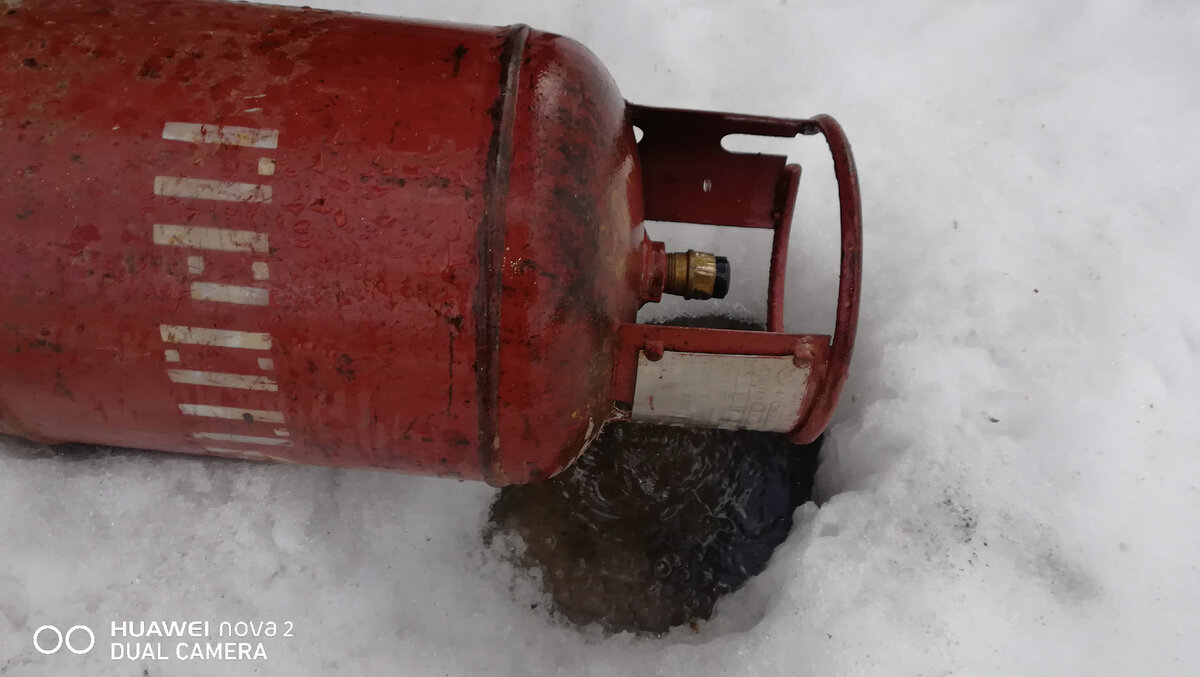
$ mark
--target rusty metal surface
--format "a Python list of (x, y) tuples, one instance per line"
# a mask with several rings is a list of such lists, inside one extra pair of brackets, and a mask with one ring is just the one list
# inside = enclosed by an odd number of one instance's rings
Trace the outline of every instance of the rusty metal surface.
[[(522, 27), (482, 28), (417, 23), (313, 10), (190, 0), (144, 3), (133, 0), (28, 0), (0, 17), (0, 281), (0, 431), (33, 438), (484, 479), (498, 485), (544, 480), (568, 466), (632, 396), (638, 350), (793, 355), (813, 372), (800, 409), (806, 435), (829, 419), (852, 348), (858, 289), (857, 193), (847, 144), (831, 119), (792, 120), (628, 106), (595, 56), (572, 40)], [(774, 229), (768, 323), (773, 332), (687, 333), (633, 325), (639, 305), (661, 298), (667, 267), (665, 251), (645, 233), (645, 217)], [(779, 157), (731, 154), (719, 147), (724, 133), (790, 134), (826, 132), (843, 192), (843, 295), (834, 339), (776, 333), (781, 327), (788, 230), (800, 170)], [(633, 137), (635, 121), (647, 133), (640, 146)]]
[(637, 147), (619, 91), (594, 56), (575, 42), (536, 31), (530, 39), (522, 67), (514, 139), (515, 152), (510, 176), (501, 316), (499, 440), (502, 448), (522, 449), (493, 470), (498, 483), (531, 481), (548, 477), (570, 464), (599, 432), (611, 409), (609, 388), (616, 351), (616, 333), (623, 322), (634, 322), (642, 293), (642, 267), (652, 246), (644, 234)]
[[(142, 3), (129, 0), (30, 0), (0, 19), (0, 297), (0, 397), (8, 429), (31, 437), (329, 465), (372, 467), (507, 482), (550, 475), (578, 452), (607, 388), (612, 335), (637, 307), (644, 242), (633, 145), (614, 151), (614, 136), (625, 131), (624, 104), (584, 50), (561, 38), (540, 34), (529, 66), (517, 75), (525, 29), (464, 28), (299, 9), (208, 2)], [(593, 252), (574, 254), (590, 227), (605, 231), (607, 255), (593, 271), (577, 264)], [(539, 110), (533, 104), (559, 87), (551, 70), (566, 64), (577, 79)], [(586, 373), (569, 387), (532, 388), (572, 371), (568, 351)], [(565, 416), (560, 439), (523, 434), (555, 416)], [(558, 236), (563, 213), (577, 207), (577, 230)], [(529, 182), (544, 170), (568, 176), (554, 185)], [(549, 147), (564, 149), (556, 167), (537, 156)], [(592, 301), (585, 312), (564, 308), (568, 296)], [(529, 288), (528, 271), (560, 276)], [(590, 148), (609, 149), (604, 156), (579, 156)], [(578, 206), (576, 185), (592, 186)], [(584, 392), (604, 372), (604, 387)]]
[[(199, 2), (149, 3), (78, 1), (24, 3), (17, 13), (0, 17), (0, 88), (5, 92), (0, 119), (0, 204), (4, 243), (0, 273), (0, 357), (7, 369), (0, 396), (26, 427), (45, 437), (105, 444), (479, 477), (473, 305), (479, 266), (469, 245), (484, 214), (484, 162), (492, 127), (485, 110), (497, 97), (505, 32), (410, 24), (306, 10)], [(155, 244), (156, 224), (256, 233), (267, 246), (239, 251)], [(251, 138), (190, 142), (166, 138), (170, 122), (278, 131), (275, 147), (255, 147)], [(233, 349), (210, 342), (164, 340), (162, 326), (253, 332), (270, 336), (270, 350)], [(244, 410), (249, 418), (188, 415), (179, 405), (225, 408), (204, 413)], [(196, 384), (195, 372), (237, 376), (221, 385)], [(206, 184), (186, 185), (181, 178), (213, 182), (225, 193), (203, 194)], [(230, 303), (229, 293), (257, 303)], [(238, 186), (256, 187), (239, 197)]]

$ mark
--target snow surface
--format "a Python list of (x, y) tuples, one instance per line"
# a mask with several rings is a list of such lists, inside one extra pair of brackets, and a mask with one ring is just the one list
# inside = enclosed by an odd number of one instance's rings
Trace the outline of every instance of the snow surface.
[[(101, 451), (62, 457), (20, 440), (0, 442), (0, 674), (563, 675), (1176, 675), (1200, 673), (1200, 426), (1198, 293), (1200, 109), (1200, 5), (1189, 2), (943, 2), (875, 3), (399, 2), (346, 0), (313, 5), (500, 25), (519, 21), (579, 38), (601, 57), (631, 100), (653, 104), (785, 115), (836, 114), (850, 133), (863, 181), (867, 254), (862, 321), (850, 383), (832, 426), (817, 479), (822, 507), (808, 504), (765, 573), (719, 604), (714, 621), (655, 640), (582, 632), (549, 619), (531, 583), (484, 550), (479, 537), (493, 490), (481, 484), (358, 472)], [(193, 618), (292, 621), (295, 638), (269, 640), (267, 663), (161, 663), (35, 653), (30, 636), (39, 624), (92, 624), (106, 647), (108, 621)], [(791, 330), (830, 330), (835, 289), (834, 186), (822, 143), (804, 138), (786, 146), (806, 167), (789, 280)], [(662, 229), (673, 242), (730, 251), (741, 275), (765, 257), (766, 241), (721, 238), (711, 229)], [(761, 314), (762, 280), (741, 287), (734, 302)]]

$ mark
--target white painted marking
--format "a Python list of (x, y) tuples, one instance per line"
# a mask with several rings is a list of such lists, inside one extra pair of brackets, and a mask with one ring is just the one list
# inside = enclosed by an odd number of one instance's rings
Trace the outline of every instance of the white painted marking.
[(279, 130), (231, 126), (223, 126), (208, 124), (169, 122), (164, 125), (162, 138), (166, 140), (181, 141), (191, 143), (203, 143), (266, 149), (274, 149), (278, 147)]
[(207, 227), (166, 224), (154, 224), (153, 229), (154, 243), (158, 245), (186, 247), (216, 251), (269, 253), (269, 239), (267, 234), (252, 231)]
[(206, 447), (205, 450), (212, 453), (228, 455), (235, 457), (242, 460), (259, 461), (270, 461), (284, 463), (294, 463), (291, 459), (281, 457), (250, 450), (213, 447)]
[(165, 362), (179, 362), (181, 358), (179, 352), (173, 349), (166, 349), (164, 352)]
[(242, 98), (246, 99), (254, 99), (263, 98), (267, 95), (264, 92), (263, 94), (249, 95), (248, 95)]
[(269, 267), (267, 262), (252, 262), (252, 274), (254, 279), (258, 281), (269, 280)]
[(269, 446), (291, 446), (290, 440), (267, 437), (261, 437), (232, 434), (207, 432), (193, 433), (193, 437), (199, 439), (206, 439)]
[(207, 282), (193, 282), (191, 288), (191, 296), (193, 300), (246, 305), (264, 306), (269, 305), (269, 290), (255, 287), (248, 287)]
[(213, 453), (230, 456), (239, 460), (243, 460), (259, 462), (294, 463), (291, 459), (278, 456), (250, 450), (223, 448), (211, 447), (207, 447), (206, 451)]
[(192, 178), (187, 177), (155, 176), (154, 194), (160, 196), (222, 201), (256, 203), (270, 203), (272, 198), (271, 186), (248, 183)]
[(273, 423), (284, 423), (284, 417), (281, 412), (199, 404), (186, 404), (180, 403), (178, 406), (183, 414), (193, 416), (217, 418), (235, 420), (246, 420), (247, 415), (251, 417), (251, 422), (258, 421)]
[(242, 112), (249, 113), (253, 113), (260, 112), (264, 109), (260, 107), (256, 107), (252, 108), (246, 109)]
[(269, 176), (274, 175), (276, 167), (276, 163), (274, 159), (265, 157), (261, 157), (258, 162), (258, 174), (264, 176)]
[(258, 364), (260, 369), (267, 370), (274, 370), (274, 364), (273, 359), (269, 358), (258, 358)]
[(179, 325), (160, 325), (160, 333), (163, 341), (167, 343), (176, 343), (256, 350), (270, 350), (272, 346), (272, 337), (268, 333), (180, 326)]
[(286, 429), (275, 429), (274, 432), (276, 436), (281, 437), (290, 437), (290, 432)]
[(674, 424), (698, 424), (710, 427), (788, 432), (794, 428), (799, 419), (799, 409), (807, 387), (810, 367), (795, 367), (792, 356), (764, 356), (666, 352), (659, 361), (650, 361), (640, 353), (632, 415), (634, 420)]
[(255, 391), (277, 392), (277, 383), (269, 378), (258, 375), (248, 375), (190, 370), (178, 370), (172, 369), (167, 371), (169, 377), (172, 382), (183, 384), (231, 388)]

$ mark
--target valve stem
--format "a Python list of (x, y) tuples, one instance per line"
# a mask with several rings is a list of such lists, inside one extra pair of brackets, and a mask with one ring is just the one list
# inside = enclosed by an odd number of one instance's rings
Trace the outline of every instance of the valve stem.
[(689, 250), (685, 252), (667, 254), (667, 266), (664, 292), (690, 299), (699, 299), (724, 298), (728, 292), (730, 280), (730, 266), (727, 258), (704, 252)]

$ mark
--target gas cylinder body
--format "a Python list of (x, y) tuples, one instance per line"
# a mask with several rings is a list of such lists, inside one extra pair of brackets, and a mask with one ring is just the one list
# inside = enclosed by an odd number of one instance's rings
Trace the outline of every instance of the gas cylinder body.
[[(640, 304), (658, 299), (669, 274), (662, 248), (645, 235), (642, 168), (631, 111), (596, 58), (574, 41), (522, 27), (478, 28), (416, 23), (312, 10), (197, 1), (143, 3), (130, 0), (11, 0), (0, 15), (0, 432), (51, 442), (63, 441), (484, 479), (498, 485), (547, 478), (571, 463), (609, 418), (630, 416), (632, 376), (646, 345), (622, 343)], [(802, 389), (790, 405), (798, 422), (819, 397)], [(811, 378), (828, 350), (805, 352)]]

